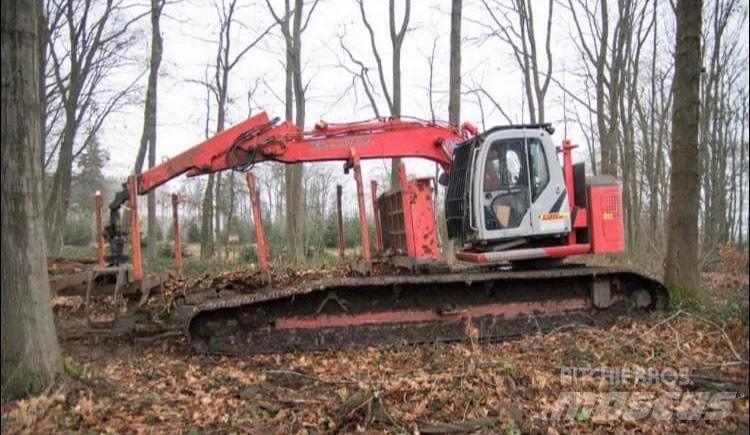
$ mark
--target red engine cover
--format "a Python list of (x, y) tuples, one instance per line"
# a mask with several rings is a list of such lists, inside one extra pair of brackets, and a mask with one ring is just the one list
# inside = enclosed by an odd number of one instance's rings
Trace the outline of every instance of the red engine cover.
[(622, 189), (613, 179), (612, 181), (598, 181), (587, 186), (588, 204), (588, 217), (591, 248), (593, 253), (605, 253), (622, 252), (624, 248), (624, 231), (622, 209)]

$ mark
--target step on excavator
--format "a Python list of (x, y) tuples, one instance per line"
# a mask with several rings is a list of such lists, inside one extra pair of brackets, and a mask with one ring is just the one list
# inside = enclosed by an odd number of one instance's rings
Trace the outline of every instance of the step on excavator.
[[(252, 170), (255, 164), (273, 160), (287, 164), (342, 160), (346, 171), (353, 170), (357, 188), (362, 253), (352, 276), (314, 280), (254, 293), (209, 299), (190, 308), (185, 327), (194, 351), (217, 354), (250, 354), (367, 346), (461, 341), (473, 335), (482, 340), (498, 340), (556, 328), (573, 323), (600, 324), (667, 306), (668, 293), (662, 284), (646, 276), (621, 268), (591, 267), (562, 259), (579, 255), (602, 255), (621, 252), (624, 248), (621, 188), (610, 176), (586, 176), (584, 164), (572, 164), (573, 145), (567, 140), (557, 147), (552, 140), (553, 128), (548, 124), (498, 126), (481, 133), (467, 122), (461, 126), (406, 118), (382, 118), (362, 122), (335, 124), (320, 122), (311, 131), (303, 131), (292, 123), (271, 119), (263, 111), (144, 172), (131, 177), (110, 205), (110, 221), (104, 232), (110, 243), (109, 266), (129, 268), (136, 283), (143, 280), (136, 198), (183, 174), (194, 176), (228, 170), (246, 171), (254, 210), (260, 272), (268, 274), (267, 254)], [(445, 172), (439, 181), (428, 178), (408, 179), (403, 164), (399, 169), (400, 186), (376, 196), (374, 181), (372, 194), (377, 250), (397, 266), (395, 272), (373, 273), (360, 160), (413, 156), (437, 162)], [(449, 267), (442, 261), (433, 200), (435, 181), (445, 186), (445, 221), (449, 237), (456, 241), (458, 263)], [(120, 208), (127, 202), (130, 208), (129, 219), (120, 218)], [(129, 232), (131, 259), (123, 253)]]

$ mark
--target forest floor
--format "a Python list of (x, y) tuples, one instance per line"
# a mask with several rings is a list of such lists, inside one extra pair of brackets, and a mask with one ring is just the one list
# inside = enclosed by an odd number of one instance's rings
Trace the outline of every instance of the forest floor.
[[(605, 329), (576, 326), (501, 343), (408, 346), (308, 353), (234, 357), (214, 357), (192, 354), (185, 338), (176, 336), (145, 344), (128, 337), (83, 337), (62, 339), (66, 376), (39, 397), (2, 403), (2, 433), (88, 432), (97, 433), (335, 433), (347, 432), (398, 433), (483, 433), (700, 432), (749, 433), (748, 377), (748, 280), (746, 255), (738, 263), (702, 274), (704, 291), (676, 302), (671, 309), (636, 319), (624, 319)], [(54, 298), (58, 326), (83, 316), (79, 302)]]

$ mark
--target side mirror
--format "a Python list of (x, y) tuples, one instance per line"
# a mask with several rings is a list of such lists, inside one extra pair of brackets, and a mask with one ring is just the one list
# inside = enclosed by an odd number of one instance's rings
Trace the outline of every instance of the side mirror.
[(447, 173), (443, 172), (444, 173), (441, 173), (438, 179), (438, 183), (443, 186), (448, 186), (450, 177), (449, 176)]

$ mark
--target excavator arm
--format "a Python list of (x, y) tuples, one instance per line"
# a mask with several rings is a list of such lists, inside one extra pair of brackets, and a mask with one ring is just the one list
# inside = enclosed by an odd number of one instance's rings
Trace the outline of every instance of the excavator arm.
[(361, 159), (404, 157), (419, 157), (438, 162), (446, 171), (450, 169), (453, 147), (478, 132), (469, 124), (464, 124), (461, 128), (444, 123), (388, 118), (353, 123), (331, 124), (320, 122), (310, 131), (301, 131), (292, 123), (287, 121), (278, 123), (278, 119), (269, 119), (266, 113), (262, 112), (241, 122), (172, 158), (138, 175), (138, 194), (145, 194), (172, 179), (183, 174), (193, 176), (231, 169), (243, 169), (262, 161), (277, 161), (289, 164), (307, 162), (341, 160), (350, 160), (353, 151)]
[[(232, 169), (245, 170), (262, 161), (277, 161), (289, 164), (307, 162), (359, 159), (368, 159), (402, 157), (419, 157), (434, 161), (442, 166), (445, 171), (450, 171), (453, 149), (459, 143), (478, 133), (473, 125), (465, 122), (460, 128), (451, 124), (410, 119), (384, 118), (360, 122), (335, 124), (320, 122), (310, 131), (302, 131), (289, 121), (279, 123), (278, 118), (270, 119), (264, 111), (223, 131), (183, 152), (140, 174), (135, 179), (135, 191), (137, 195), (145, 195), (157, 187), (181, 175), (194, 176)], [(124, 190), (118, 193), (110, 204), (110, 221), (104, 232), (111, 243), (111, 263), (118, 263), (124, 259), (122, 254), (126, 231), (120, 224), (120, 208), (132, 195), (124, 184)]]

